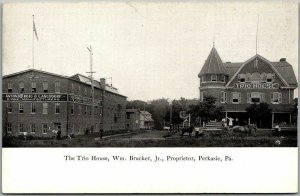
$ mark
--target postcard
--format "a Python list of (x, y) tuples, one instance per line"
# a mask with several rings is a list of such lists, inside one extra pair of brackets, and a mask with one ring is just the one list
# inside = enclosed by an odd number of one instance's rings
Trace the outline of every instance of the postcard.
[(57, 2), (38, 1), (28, 2), (7, 2), (3, 4), (2, 103), (2, 193), (12, 193), (161, 193), (294, 193), (298, 192), (298, 39), (298, 5), (296, 0), (260, 1), (111, 1)]

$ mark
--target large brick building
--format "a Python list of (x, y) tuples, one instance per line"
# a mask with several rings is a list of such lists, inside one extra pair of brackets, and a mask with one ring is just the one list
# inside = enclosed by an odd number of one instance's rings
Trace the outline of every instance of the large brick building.
[(117, 89), (104, 83), (106, 79), (94, 80), (94, 127), (92, 121), (92, 95), (91, 80), (87, 77), (79, 74), (69, 77), (59, 75), (43, 71), (32, 69), (3, 76), (3, 128), (5, 134), (19, 135), (25, 132), (39, 136), (51, 136), (53, 130), (61, 130), (62, 135), (75, 134), (84, 134), (87, 130), (98, 133), (101, 128), (105, 131), (116, 130), (121, 130), (125, 129), (126, 102), (126, 97), (118, 93)]
[(276, 62), (271, 62), (258, 54), (249, 59), (245, 62), (239, 63), (223, 62), (220, 57), (215, 47), (213, 47), (198, 76), (200, 79), (200, 102), (207, 95), (214, 96), (217, 100), (216, 104), (224, 106), (225, 112), (225, 116), (245, 121), (248, 120), (245, 109), (251, 104), (265, 102), (269, 104), (272, 111), (272, 116), (269, 124), (273, 126), (276, 123), (291, 123), (292, 118), (294, 91), (297, 87), (297, 81), (292, 66), (283, 58)]

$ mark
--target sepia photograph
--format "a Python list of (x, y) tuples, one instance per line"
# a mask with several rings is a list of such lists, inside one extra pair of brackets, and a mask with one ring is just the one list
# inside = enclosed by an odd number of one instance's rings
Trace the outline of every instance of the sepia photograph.
[[(2, 32), (2, 141), (3, 185), (5, 193), (205, 193), (275, 193), (297, 192), (298, 100), (298, 5), (296, 0), (280, 0), (270, 1), (262, 0), (232, 1), (228, 0), (202, 1), (79, 1), (61, 2), (39, 1), (21, 2), (15, 1), (3, 3)], [(86, 183), (81, 180), (93, 176), (95, 180)], [(21, 161), (25, 163), (23, 169), (16, 167)], [(32, 176), (29, 181), (23, 179), (28, 175)], [(18, 188), (11, 182), (20, 182)], [(48, 171), (40, 167), (53, 168)], [(112, 184), (118, 184), (117, 189)]]

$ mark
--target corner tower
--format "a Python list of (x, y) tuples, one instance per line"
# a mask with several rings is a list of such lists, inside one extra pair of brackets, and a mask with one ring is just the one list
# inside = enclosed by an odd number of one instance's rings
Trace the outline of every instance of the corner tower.
[(223, 97), (222, 93), (225, 89), (225, 86), (228, 80), (228, 75), (224, 66), (224, 64), (221, 59), (215, 47), (213, 46), (208, 57), (205, 62), (198, 76), (200, 80), (200, 85), (199, 89), (200, 93), (200, 101), (203, 101), (204, 96), (213, 96), (217, 99), (217, 103), (218, 103), (222, 102), (221, 98)]

